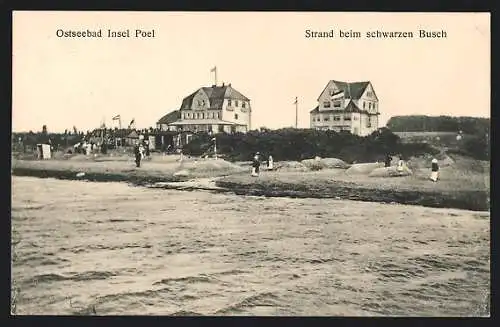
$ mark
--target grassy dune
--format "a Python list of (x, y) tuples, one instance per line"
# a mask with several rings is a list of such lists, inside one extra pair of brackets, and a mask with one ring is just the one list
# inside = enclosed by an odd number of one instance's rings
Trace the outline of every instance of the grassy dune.
[(101, 157), (94, 158), (90, 157), (79, 156), (68, 160), (50, 160), (38, 161), (13, 159), (12, 164), (12, 174), (21, 176), (50, 177), (64, 179), (80, 179), (75, 175), (81, 172), (85, 173), (84, 179), (94, 181), (125, 181), (137, 184), (144, 184), (158, 182), (166, 182), (181, 181), (194, 178), (216, 177), (245, 171), (245, 169), (238, 166), (222, 160), (204, 160), (196, 161), (186, 158), (182, 163), (178, 161), (178, 157), (155, 158), (143, 161), (140, 168), (136, 168), (133, 157), (120, 156), (113, 159)]
[(475, 210), (489, 210), (489, 174), (486, 170), (480, 171), (462, 168), (457, 162), (457, 165), (443, 168), (440, 173), (440, 179), (436, 184), (429, 180), (429, 169), (423, 168), (415, 169), (414, 174), (410, 176), (400, 177), (369, 177), (365, 175), (348, 175), (344, 169), (330, 169), (305, 173), (301, 172), (265, 172), (257, 178), (246, 175), (235, 175), (222, 178), (215, 182), (217, 186), (232, 189), (235, 193), (271, 196), (284, 196), (326, 198), (337, 198), (354, 200), (396, 203)]

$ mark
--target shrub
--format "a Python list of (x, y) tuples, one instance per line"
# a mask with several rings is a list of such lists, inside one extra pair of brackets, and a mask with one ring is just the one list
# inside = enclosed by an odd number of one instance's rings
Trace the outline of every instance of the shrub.
[[(299, 161), (319, 156), (323, 158), (337, 158), (349, 163), (356, 162), (371, 162), (383, 159), (387, 153), (394, 154), (400, 153), (409, 156), (415, 153), (436, 153), (434, 149), (426, 144), (401, 144), (399, 137), (385, 127), (365, 137), (361, 137), (347, 132), (322, 131), (309, 129), (288, 129), (253, 131), (246, 133), (227, 134), (223, 133), (216, 136), (218, 153), (223, 154), (226, 159), (234, 161), (246, 161), (251, 160), (255, 153), (260, 152), (264, 161), (271, 154), (276, 161), (290, 160)], [(209, 149), (212, 145), (211, 136), (205, 133), (197, 133), (189, 144), (184, 147), (184, 153), (192, 155), (200, 155)]]

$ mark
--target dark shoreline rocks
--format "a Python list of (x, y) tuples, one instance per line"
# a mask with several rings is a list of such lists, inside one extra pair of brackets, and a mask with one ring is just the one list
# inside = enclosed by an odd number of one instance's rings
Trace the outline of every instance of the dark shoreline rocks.
[(395, 203), (409, 205), (418, 205), (427, 207), (442, 208), (450, 208), (477, 211), (489, 211), (489, 192), (476, 190), (464, 191), (436, 192), (415, 190), (410, 191), (406, 190), (402, 190), (391, 192), (374, 188), (369, 188), (357, 186), (353, 183), (334, 182), (328, 187), (323, 187), (315, 189), (307, 188), (303, 185), (285, 184), (276, 185), (272, 187), (267, 187), (263, 185), (255, 184), (250, 187), (236, 183), (224, 181), (217, 181), (216, 185), (222, 188), (226, 188), (239, 195), (247, 195), (277, 197), (312, 198), (330, 198), (346, 200), (386, 203)]
[(139, 175), (132, 175), (128, 173), (112, 173), (108, 172), (104, 173), (86, 172), (84, 176), (80, 177), (76, 176), (78, 172), (63, 170), (44, 170), (25, 168), (12, 168), (12, 175), (19, 176), (46, 178), (54, 178), (64, 180), (83, 180), (97, 182), (128, 182), (135, 185), (146, 185), (158, 182), (176, 182), (183, 181), (183, 178), (172, 176), (164, 176), (160, 177)]

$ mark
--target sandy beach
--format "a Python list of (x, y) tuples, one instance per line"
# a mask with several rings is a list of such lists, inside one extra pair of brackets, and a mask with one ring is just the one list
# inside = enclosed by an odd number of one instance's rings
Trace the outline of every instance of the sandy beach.
[[(48, 177), (63, 179), (81, 179), (93, 181), (123, 181), (138, 185), (150, 185), (163, 182), (163, 188), (184, 189), (211, 189), (202, 185), (207, 180), (216, 186), (213, 190), (219, 192), (233, 192), (241, 195), (282, 196), (306, 198), (328, 198), (421, 205), (425, 206), (477, 210), (489, 210), (489, 170), (484, 163), (465, 158), (459, 158), (452, 164), (441, 169), (439, 182), (435, 183), (428, 180), (429, 169), (420, 167), (413, 168), (413, 175), (401, 177), (369, 177), (367, 173), (350, 174), (346, 169), (326, 169), (306, 171), (267, 171), (263, 169), (259, 177), (251, 177), (246, 163), (232, 163), (224, 160), (185, 158), (181, 162), (178, 155), (164, 156), (155, 154), (149, 160), (144, 160), (140, 168), (136, 168), (132, 157), (124, 155), (115, 157), (107, 156), (90, 157), (76, 156), (66, 160), (60, 159), (39, 161), (12, 159), (12, 174), (19, 176)], [(194, 185), (168, 184), (175, 182), (191, 182), (195, 181)], [(277, 162), (276, 167), (284, 166), (284, 163)], [(196, 184), (197, 179), (203, 181)]]

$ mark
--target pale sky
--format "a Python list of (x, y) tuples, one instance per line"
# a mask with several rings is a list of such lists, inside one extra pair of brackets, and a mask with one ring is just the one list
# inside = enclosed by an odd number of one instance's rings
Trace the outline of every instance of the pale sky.
[[(252, 101), (252, 129), (264, 126), (271, 128), (289, 127), (295, 124), (295, 96), (299, 98), (299, 127), (309, 128), (309, 113), (317, 104), (318, 97), (329, 80), (352, 81), (371, 81), (378, 97), (382, 126), (391, 116), (417, 114), (490, 117), (490, 13), (409, 13), (219, 12), (16, 12), (13, 18), (13, 131), (40, 130), (45, 123), (49, 131), (60, 132), (73, 127), (83, 130), (97, 128), (104, 118), (108, 127), (118, 126), (110, 119), (119, 113), (125, 126), (135, 117), (137, 128), (153, 127), (163, 115), (180, 107), (183, 98), (203, 86), (212, 86), (215, 76), (209, 70), (217, 65), (219, 83), (229, 83)], [(144, 39), (128, 38), (117, 39), (57, 38), (56, 30), (86, 30), (129, 29), (133, 35), (136, 29), (155, 29), (155, 38)], [(361, 39), (305, 39), (305, 29), (324, 31), (352, 30), (362, 32)], [(365, 32), (376, 31), (412, 31), (415, 37), (411, 39), (366, 39)], [(433, 39), (419, 39), (418, 29), (447, 31), (447, 38)]]

